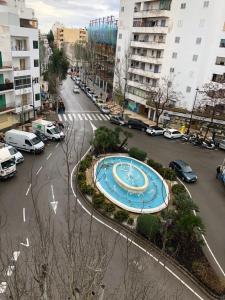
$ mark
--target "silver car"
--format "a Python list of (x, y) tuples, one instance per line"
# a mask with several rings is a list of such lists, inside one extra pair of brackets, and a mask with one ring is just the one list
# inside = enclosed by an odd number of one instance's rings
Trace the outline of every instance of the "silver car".
[(219, 145), (219, 149), (225, 150), (225, 139), (221, 141), (220, 141)]

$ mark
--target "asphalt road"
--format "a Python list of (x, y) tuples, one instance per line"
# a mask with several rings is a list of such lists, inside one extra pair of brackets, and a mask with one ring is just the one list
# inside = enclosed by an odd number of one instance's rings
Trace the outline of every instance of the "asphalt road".
[[(6, 235), (11, 247), (9, 251), (27, 251), (21, 243), (26, 243), (26, 238), (31, 245), (33, 236), (29, 234), (28, 227), (32, 227), (34, 215), (30, 185), (32, 181), (33, 191), (38, 192), (38, 201), (41, 212), (45, 215), (47, 210), (53, 212), (51, 202), (58, 202), (56, 215), (53, 214), (58, 227), (63, 230), (65, 214), (67, 174), (65, 160), (65, 154), (61, 146), (50, 142), (43, 155), (34, 156), (25, 153), (25, 162), (19, 166), (17, 176), (11, 180), (0, 183), (0, 209), (1, 219), (6, 219), (6, 225), (2, 228), (1, 235)], [(95, 220), (93, 222), (94, 231), (99, 234), (103, 234), (110, 247), (115, 246), (115, 250), (109, 264), (104, 280), (106, 287), (106, 299), (109, 299), (111, 293), (123, 280), (123, 274), (129, 264), (137, 278), (142, 281), (148, 279), (152, 288), (150, 299), (208, 299), (188, 278), (168, 264), (169, 272), (157, 260), (157, 254), (153, 253), (154, 259), (140, 248), (133, 244), (127, 243), (126, 239), (105, 225)], [(74, 114), (78, 119), (67, 118), (68, 123), (73, 127), (75, 143), (78, 146), (70, 158), (70, 164), (71, 170), (87, 148), (92, 136), (92, 127), (88, 118), (92, 118), (91, 123), (97, 127), (104, 125), (111, 126), (107, 120), (102, 117), (94, 119), (97, 109), (83, 93), (75, 96), (72, 92), (73, 82), (69, 77), (62, 86), (62, 93), (66, 106), (66, 115)], [(153, 139), (145, 136), (141, 133), (133, 131), (134, 135), (129, 144), (141, 146), (154, 158), (166, 164), (174, 157), (181, 155), (183, 159), (188, 155), (196, 161), (196, 169), (200, 178), (199, 183), (191, 187), (193, 195), (199, 205), (204, 201), (202, 194), (198, 201), (196, 197), (203, 193), (197, 189), (201, 186), (201, 179), (207, 180), (208, 176), (204, 176), (204, 168), (198, 170), (197, 166), (206, 164), (207, 158), (202, 162), (203, 153), (198, 149), (188, 148), (178, 142), (172, 142), (159, 138)], [(80, 207), (80, 213), (84, 227), (87, 228), (91, 217)], [(214, 179), (215, 172), (211, 158), (210, 165), (213, 173), (211, 177), (214, 185), (218, 185), (217, 193), (223, 195), (223, 191)], [(216, 152), (203, 155), (216, 156), (216, 162), (221, 161)], [(181, 283), (180, 279), (186, 282), (192, 291)], [(200, 159), (191, 155), (191, 151), (195, 151), (194, 156), (199, 155)], [(209, 209), (205, 208), (205, 213), (213, 214)], [(204, 210), (200, 212), (204, 219)], [(116, 299), (122, 299), (121, 293)], [(222, 224), (224, 220), (216, 220)], [(26, 217), (24, 222), (24, 208)], [(219, 255), (215, 246), (215, 253)], [(206, 237), (210, 240), (210, 234)], [(221, 239), (218, 243), (222, 245)], [(225, 207), (221, 204), (221, 209)], [(207, 221), (212, 217), (207, 217)], [(31, 172), (33, 177), (31, 181)], [(207, 227), (211, 226), (209, 222)], [(0, 275), (0, 284), (2, 279)], [(176, 276), (171, 273), (175, 272)]]

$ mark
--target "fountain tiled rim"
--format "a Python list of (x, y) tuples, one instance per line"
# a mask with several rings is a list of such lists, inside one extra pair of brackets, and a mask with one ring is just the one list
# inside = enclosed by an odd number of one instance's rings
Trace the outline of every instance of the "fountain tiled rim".
[[(169, 189), (167, 184), (163, 177), (151, 167), (144, 163), (134, 158), (127, 156), (119, 154), (115, 154), (117, 155), (106, 155), (102, 157), (95, 163), (93, 174), (94, 178), (94, 182), (95, 182), (98, 189), (112, 202), (119, 207), (131, 212), (139, 214), (150, 214), (159, 212), (166, 208), (168, 205), (170, 197)], [(128, 158), (148, 167), (149, 169), (159, 177), (164, 185), (166, 192), (166, 196), (163, 203), (155, 208), (139, 209), (128, 206), (122, 203), (110, 195), (102, 186), (96, 179), (96, 174), (97, 168), (101, 161), (105, 159), (111, 158), (115, 158), (117, 157), (121, 157)]]

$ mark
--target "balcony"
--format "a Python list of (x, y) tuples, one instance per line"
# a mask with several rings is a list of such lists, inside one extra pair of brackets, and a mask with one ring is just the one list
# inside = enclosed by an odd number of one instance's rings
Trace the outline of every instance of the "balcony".
[(8, 72), (13, 70), (12, 65), (10, 62), (3, 62), (3, 64), (4, 65), (0, 66), (0, 73), (3, 72)]
[(160, 17), (169, 18), (171, 13), (170, 12), (169, 10), (152, 9), (148, 9), (150, 10), (143, 10), (135, 12), (134, 13), (134, 18), (143, 18)]
[(23, 76), (27, 76), (31, 75), (31, 71), (32, 70), (28, 69), (28, 67), (22, 68), (21, 69), (17, 67), (15, 68), (14, 69), (14, 77)]
[(146, 102), (147, 100), (139, 96), (133, 94), (129, 92), (127, 93), (126, 94), (126, 98), (135, 102), (139, 103), (143, 105), (146, 105)]
[(155, 42), (151, 41), (150, 41), (135, 40), (131, 41), (131, 47), (139, 48), (152, 49), (156, 49), (161, 50), (165, 49), (165, 41), (153, 41)]
[(15, 89), (15, 94), (16, 96), (25, 94), (29, 94), (33, 92), (32, 91), (31, 84), (24, 84), (26, 85), (16, 86)]
[(160, 77), (160, 72), (156, 73), (153, 73), (155, 72), (149, 70), (145, 70), (141, 68), (135, 67), (137, 68), (132, 67), (134, 68), (129, 68), (128, 72), (131, 73), (142, 76), (154, 79), (159, 79)]
[(131, 58), (131, 59), (136, 61), (149, 63), (151, 64), (155, 64), (159, 65), (163, 63), (162, 62), (163, 58), (161, 56), (160, 58), (147, 56), (147, 54), (143, 55), (139, 54), (134, 54), (136, 55), (132, 55)]
[(1, 84), (0, 85), (0, 94), (5, 94), (3, 93), (14, 91), (14, 84), (10, 82), (9, 83)]
[(11, 54), (12, 52), (12, 57), (28, 57), (30, 56), (30, 52), (29, 52), (27, 47), (22, 48), (18, 47), (12, 47), (11, 51), (12, 50)]
[(132, 29), (132, 32), (137, 33), (144, 33), (148, 34), (146, 33), (153, 34), (167, 34), (168, 32), (168, 27), (164, 26), (149, 26), (146, 24), (141, 24), (139, 25), (134, 25)]

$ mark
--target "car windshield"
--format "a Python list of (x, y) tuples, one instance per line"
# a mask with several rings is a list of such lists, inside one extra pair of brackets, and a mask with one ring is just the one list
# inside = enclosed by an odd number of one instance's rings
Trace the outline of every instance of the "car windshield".
[(54, 129), (53, 127), (50, 131), (53, 133), (51, 134), (59, 134), (60, 132), (60, 130), (56, 127)]
[(183, 172), (188, 173), (192, 173), (192, 170), (190, 166), (187, 165), (182, 167), (183, 171)]
[(6, 161), (1, 163), (2, 167), (2, 169), (6, 169), (15, 165), (15, 161), (13, 157), (12, 159), (10, 159)]
[(8, 148), (9, 151), (11, 155), (13, 155), (17, 153), (18, 152), (15, 148), (11, 147), (13, 148)]
[(180, 132), (178, 131), (173, 131), (172, 134), (180, 134)]
[(35, 138), (31, 139), (31, 143), (34, 145), (35, 145), (41, 142), (40, 138), (38, 137), (33, 137)]

